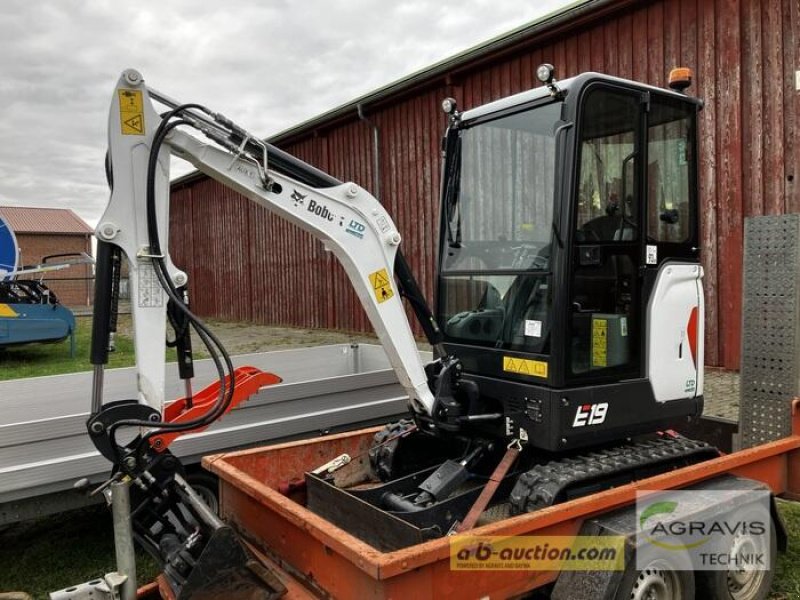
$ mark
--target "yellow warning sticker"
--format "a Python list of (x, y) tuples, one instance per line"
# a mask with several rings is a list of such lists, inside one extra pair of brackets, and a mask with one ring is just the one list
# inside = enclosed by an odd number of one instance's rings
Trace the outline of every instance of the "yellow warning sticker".
[(122, 135), (144, 135), (144, 129), (143, 98), (141, 90), (121, 89), (118, 91), (119, 99), (121, 130)]
[(369, 279), (378, 302), (381, 303), (393, 297), (394, 293), (391, 285), (390, 278), (386, 269), (384, 268), (369, 275)]
[(0, 317), (5, 317), (10, 318), (17, 317), (18, 313), (12, 309), (9, 305), (5, 304), (0, 304)]
[(607, 336), (608, 330), (608, 320), (595, 318), (592, 322), (592, 367), (607, 367), (607, 356), (608, 340)]
[(548, 362), (503, 356), (503, 370), (507, 372), (543, 378), (547, 378), (548, 374)]

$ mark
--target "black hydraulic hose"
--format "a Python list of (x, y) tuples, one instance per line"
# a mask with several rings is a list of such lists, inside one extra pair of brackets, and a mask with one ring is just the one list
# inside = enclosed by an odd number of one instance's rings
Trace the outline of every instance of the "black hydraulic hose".
[[(159, 428), (143, 435), (137, 447), (138, 451), (153, 436), (164, 430), (175, 431), (183, 431), (200, 427), (210, 424), (224, 412), (232, 401), (234, 388), (232, 361), (221, 342), (183, 302), (171, 281), (161, 253), (157, 219), (155, 213), (155, 174), (160, 147), (170, 130), (180, 125), (191, 124), (183, 120), (170, 122), (171, 118), (183, 111), (192, 108), (206, 109), (199, 105), (184, 105), (167, 113), (156, 132), (150, 152), (147, 177), (147, 220), (151, 254), (155, 271), (161, 285), (178, 310), (184, 313), (185, 317), (208, 349), (217, 370), (220, 382), (220, 393), (211, 411), (199, 418), (181, 423), (151, 422), (134, 419), (120, 421), (109, 427), (109, 436), (115, 449), (115, 433), (117, 428), (131, 426)], [(225, 377), (225, 368), (231, 376), (230, 384), (226, 386)], [(225, 363), (224, 369), (215, 348), (219, 350)]]
[[(193, 326), (212, 354), (213, 350), (208, 342), (206, 335), (221, 352), (229, 374), (233, 374), (233, 365), (227, 352), (222, 344), (197, 316), (192, 313), (184, 301), (182, 295), (171, 282), (164, 260), (160, 256), (161, 252), (157, 220), (155, 212), (155, 174), (159, 149), (169, 131), (177, 126), (190, 123), (180, 120), (168, 124), (168, 120), (173, 114), (195, 107), (205, 110), (200, 105), (184, 105), (173, 110), (162, 122), (156, 132), (148, 166), (147, 197), (148, 227), (151, 246), (150, 251), (155, 256), (156, 272), (162, 286), (167, 292), (175, 306)], [(218, 401), (210, 412), (198, 420), (198, 426), (211, 423), (226, 410), (232, 400), (235, 383), (231, 376), (230, 385), (226, 387), (223, 370), (218, 369), (221, 387)], [(184, 430), (194, 427), (186, 427), (188, 423), (182, 424), (170, 424), (170, 430)]]
[(98, 241), (95, 275), (95, 296), (93, 314), (93, 320), (90, 355), (91, 363), (96, 366), (105, 365), (108, 361), (108, 349), (113, 301), (113, 254), (118, 251), (116, 247), (106, 242)]
[(443, 341), (443, 335), (427, 303), (406, 259), (402, 252), (398, 250), (395, 260), (395, 274), (400, 288), (401, 294), (409, 300), (413, 311), (424, 332), (429, 343), (435, 347)]
[[(317, 188), (326, 188), (341, 185), (341, 181), (326, 173), (267, 143), (269, 168), (301, 183)], [(261, 151), (260, 146), (252, 143), (247, 147), (253, 151)]]
[[(155, 135), (148, 166), (147, 195), (148, 228), (155, 269), (160, 282), (177, 309), (182, 311), (211, 353), (218, 371), (220, 382), (220, 393), (217, 401), (211, 411), (197, 419), (178, 424), (161, 422), (148, 425), (174, 431), (182, 431), (210, 424), (227, 409), (232, 399), (235, 384), (232, 377), (229, 386), (225, 382), (225, 373), (212, 345), (219, 349), (229, 374), (233, 374), (233, 365), (227, 352), (222, 344), (197, 316), (192, 313), (185, 304), (170, 279), (164, 260), (160, 257), (161, 251), (155, 207), (155, 175), (159, 150), (168, 132), (177, 126), (188, 123), (181, 120), (169, 123), (169, 119), (176, 114), (192, 107), (203, 108), (198, 105), (184, 105), (173, 110), (161, 123)], [(152, 431), (143, 437), (142, 443), (159, 432)]]

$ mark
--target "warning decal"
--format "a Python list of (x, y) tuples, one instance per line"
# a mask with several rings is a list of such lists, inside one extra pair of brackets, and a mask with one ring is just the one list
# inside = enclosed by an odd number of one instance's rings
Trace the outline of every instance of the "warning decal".
[(144, 135), (143, 99), (141, 90), (119, 89), (119, 100), (121, 131), (122, 135)]
[(369, 275), (369, 279), (378, 302), (381, 303), (393, 297), (394, 295), (389, 276), (387, 270), (384, 268)]
[(607, 367), (608, 329), (608, 321), (605, 319), (596, 319), (592, 320), (592, 367)]
[(548, 374), (548, 362), (503, 356), (503, 370), (507, 372), (543, 378), (547, 378)]

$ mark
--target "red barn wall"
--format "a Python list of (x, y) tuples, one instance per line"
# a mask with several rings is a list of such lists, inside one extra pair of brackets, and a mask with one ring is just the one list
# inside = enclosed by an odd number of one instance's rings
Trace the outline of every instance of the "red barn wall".
[[(464, 109), (531, 88), (538, 63), (553, 62), (560, 78), (592, 70), (664, 86), (669, 69), (679, 64), (694, 68), (695, 82), (690, 92), (706, 100), (700, 123), (702, 256), (706, 275), (706, 363), (736, 369), (740, 359), (743, 222), (745, 216), (799, 212), (797, 119), (800, 97), (794, 86), (795, 71), (800, 69), (800, 4), (786, 0), (663, 0), (656, 2), (623, 0), (607, 4), (568, 23), (540, 32), (505, 49), (461, 65), (363, 110), (380, 129), (380, 195), (404, 237), (403, 248), (427, 297), (432, 301), (438, 220), (439, 140), (446, 124), (438, 104), (444, 96), (454, 96)], [(314, 239), (214, 182), (204, 178), (173, 187), (172, 250), (176, 263), (191, 273), (194, 305), (202, 315), (272, 324), (364, 331), (371, 328), (342, 270)], [(282, 148), (342, 180), (353, 180), (373, 192), (372, 130), (353, 114), (297, 133), (279, 143)]]
[[(51, 234), (17, 233), (16, 237), (20, 252), (20, 265), (39, 265), (45, 256), (68, 253), (85, 253), (91, 256), (91, 243), (89, 235), (76, 234)], [(91, 265), (76, 265), (65, 269), (44, 274), (43, 280), (54, 293), (62, 304), (75, 307), (91, 305), (93, 292), (92, 273)], [(38, 279), (42, 275), (34, 274), (33, 278)], [(56, 258), (50, 262), (59, 262)]]

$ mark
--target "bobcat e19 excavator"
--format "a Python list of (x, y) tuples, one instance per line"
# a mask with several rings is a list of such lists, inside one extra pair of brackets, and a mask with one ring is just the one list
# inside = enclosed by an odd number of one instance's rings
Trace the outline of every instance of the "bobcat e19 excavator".
[[(400, 517), (432, 538), (468, 528), (486, 506), (501, 506), (506, 514), (520, 513), (716, 456), (714, 448), (669, 432), (670, 426), (701, 416), (703, 404), (703, 300), (699, 254), (696, 135), (700, 101), (683, 93), (690, 76), (677, 76), (672, 91), (591, 72), (557, 82), (550, 64), (536, 71), (543, 86), (462, 113), (451, 98), (442, 103), (450, 123), (445, 135), (436, 306), (430, 310), (400, 250), (401, 235), (385, 208), (361, 186), (340, 181), (265, 143), (223, 115), (196, 104), (182, 104), (149, 87), (137, 71), (126, 70), (119, 79), (110, 109), (107, 171), (112, 196), (98, 227), (97, 285), (92, 351), (95, 372), (89, 433), (100, 452), (115, 464), (110, 486), (129, 481), (134, 535), (161, 563), (172, 594), (178, 597), (231, 597), (234, 589), (273, 598), (283, 589), (187, 485), (167, 445), (181, 433), (203, 429), (257, 389), (281, 379), (246, 368), (235, 371), (221, 344), (187, 307), (188, 276), (171, 262), (167, 244), (170, 154), (185, 159), (201, 171), (315, 236), (340, 260), (408, 396), (410, 418), (386, 427), (377, 437), (369, 459), (386, 489), (371, 500), (376, 513)], [(113, 332), (122, 258), (129, 262), (139, 397), (104, 403), (102, 389), (108, 337)], [(193, 393), (190, 329), (206, 344), (219, 372), (219, 383), (201, 392)], [(165, 406), (164, 383), (167, 320), (187, 397)], [(435, 351), (436, 361), (423, 366), (401, 299), (406, 298)], [(347, 496), (327, 516), (347, 526)]]

